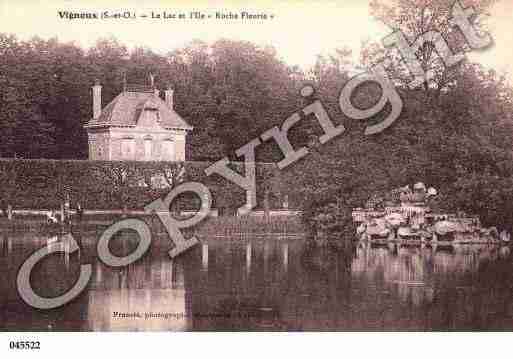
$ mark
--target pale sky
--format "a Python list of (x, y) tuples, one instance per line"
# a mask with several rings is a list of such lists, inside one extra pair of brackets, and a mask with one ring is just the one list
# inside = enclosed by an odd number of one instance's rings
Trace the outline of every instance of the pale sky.
[[(289, 64), (307, 68), (313, 64), (317, 54), (332, 52), (335, 48), (350, 47), (357, 58), (362, 40), (368, 39), (380, 41), (390, 31), (373, 20), (369, 15), (368, 0), (319, 0), (315, 1), (295, 0), (270, 1), (202, 0), (183, 1), (171, 0), (124, 0), (45, 0), (0, 0), (0, 31), (14, 34), (23, 39), (28, 39), (36, 35), (45, 39), (56, 36), (61, 42), (73, 41), (84, 47), (92, 46), (98, 38), (112, 35), (129, 47), (144, 46), (162, 54), (184, 45), (195, 38), (210, 43), (220, 38), (246, 40), (261, 45), (273, 45), (282, 59)], [(239, 13), (244, 10), (248, 12), (274, 14), (274, 19), (257, 21), (225, 20), (158, 20), (149, 18), (98, 20), (76, 20), (60, 19), (57, 12), (65, 10), (79, 12), (88, 11), (99, 12), (132, 11), (138, 14), (167, 11), (171, 13), (198, 11), (215, 16), (215, 11)], [(493, 10), (490, 23), (495, 45), (474, 57), (487, 66), (513, 74), (513, 21), (513, 0), (501, 0)]]

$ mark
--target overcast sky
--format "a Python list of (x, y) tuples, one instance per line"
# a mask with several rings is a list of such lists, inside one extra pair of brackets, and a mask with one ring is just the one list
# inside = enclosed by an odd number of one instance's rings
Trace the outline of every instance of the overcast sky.
[[(112, 35), (131, 48), (141, 45), (163, 54), (194, 39), (212, 42), (219, 38), (247, 40), (262, 45), (271, 45), (276, 48), (280, 57), (289, 64), (306, 68), (314, 64), (316, 54), (330, 52), (337, 48), (348, 47), (358, 54), (363, 39), (379, 40), (390, 31), (374, 21), (369, 15), (368, 0), (309, 1), (293, 0), (270, 1), (202, 0), (183, 1), (171, 0), (150, 1), (90, 0), (0, 0), (0, 31), (12, 33), (25, 40), (37, 35), (43, 38), (57, 37), (62, 41), (73, 41), (84, 47), (92, 46), (98, 38)], [(254, 13), (275, 14), (274, 19), (265, 21), (179, 20), (153, 20), (147, 19), (125, 20), (100, 20), (92, 21), (59, 19), (58, 10), (85, 11), (107, 11), (126, 10), (150, 14), (150, 10), (189, 13), (192, 9), (214, 14), (216, 10), (226, 13), (230, 11), (239, 13), (244, 10)], [(503, 0), (493, 9), (490, 23), (495, 46), (479, 54), (476, 58), (485, 65), (501, 71), (513, 72), (513, 0)]]

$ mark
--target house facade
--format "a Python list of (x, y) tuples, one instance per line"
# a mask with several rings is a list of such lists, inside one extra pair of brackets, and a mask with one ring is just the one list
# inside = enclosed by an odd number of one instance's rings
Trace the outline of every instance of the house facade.
[(101, 92), (102, 86), (98, 82), (92, 87), (93, 97), (93, 117), (85, 126), (88, 134), (89, 154), (89, 160), (115, 161), (119, 160), (134, 161), (186, 161), (185, 147), (187, 134), (193, 129), (173, 109), (173, 89), (166, 89), (164, 101), (159, 97), (160, 91), (152, 86), (125, 86), (124, 90), (106, 106), (102, 108)]

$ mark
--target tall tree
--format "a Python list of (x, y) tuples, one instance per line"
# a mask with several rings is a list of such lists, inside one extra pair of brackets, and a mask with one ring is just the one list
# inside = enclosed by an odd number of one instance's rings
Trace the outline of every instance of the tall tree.
[[(411, 45), (419, 36), (429, 32), (439, 32), (447, 42), (453, 53), (465, 52), (470, 50), (464, 39), (463, 34), (450, 23), (454, 1), (442, 0), (372, 0), (370, 4), (370, 13), (376, 20), (385, 25), (393, 32), (400, 31)], [(370, 67), (378, 63), (385, 64), (390, 76), (403, 85), (408, 84), (412, 79), (404, 60), (397, 49), (393, 50), (385, 49), (381, 43), (373, 42), (366, 42), (361, 55), (361, 61), (365, 66)], [(419, 48), (415, 54), (424, 70), (433, 72), (434, 76), (430, 82), (422, 84), (423, 90), (435, 89), (433, 93), (438, 94), (454, 81), (454, 73), (458, 70), (458, 65), (451, 67), (445, 67), (432, 42), (428, 42)], [(477, 29), (481, 31), (485, 29), (485, 20), (489, 10), (497, 0), (468, 0), (460, 2), (466, 7), (472, 6), (476, 11), (476, 15), (472, 20)], [(388, 64), (383, 62), (385, 58), (389, 60)]]

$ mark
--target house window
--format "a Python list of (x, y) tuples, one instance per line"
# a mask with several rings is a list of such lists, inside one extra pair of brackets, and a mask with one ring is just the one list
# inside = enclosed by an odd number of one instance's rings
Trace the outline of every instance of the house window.
[(123, 138), (121, 144), (121, 153), (122, 159), (129, 160), (134, 160), (135, 158), (135, 140), (130, 138)]
[(164, 140), (163, 143), (162, 160), (167, 161), (175, 161), (175, 153), (174, 142), (171, 140)]
[(144, 141), (144, 159), (147, 160), (151, 160), (152, 158), (153, 142), (151, 138), (145, 138)]

